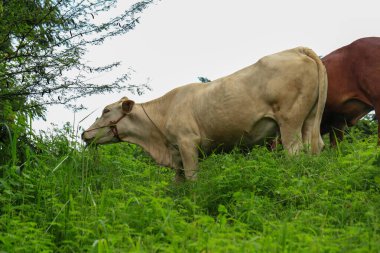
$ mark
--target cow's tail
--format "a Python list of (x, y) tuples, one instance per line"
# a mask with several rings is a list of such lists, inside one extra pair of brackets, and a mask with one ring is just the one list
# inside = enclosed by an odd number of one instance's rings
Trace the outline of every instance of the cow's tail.
[(319, 153), (322, 149), (324, 144), (321, 137), (320, 128), (323, 113), (327, 97), (328, 82), (326, 70), (324, 65), (321, 60), (314, 51), (308, 48), (303, 48), (303, 53), (314, 60), (317, 65), (318, 71), (318, 100), (316, 105), (317, 109), (315, 117), (315, 120), (312, 132), (311, 143), (311, 153), (315, 154)]

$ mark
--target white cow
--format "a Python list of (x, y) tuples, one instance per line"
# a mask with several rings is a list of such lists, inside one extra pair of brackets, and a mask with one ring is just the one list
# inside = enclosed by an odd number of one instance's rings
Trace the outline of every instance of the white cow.
[(230, 75), (208, 83), (195, 83), (176, 88), (160, 98), (145, 103), (137, 104), (125, 97), (120, 100), (105, 107), (101, 116), (82, 135), (83, 140), (88, 143), (104, 144), (125, 141), (139, 145), (151, 155), (157, 163), (175, 169), (176, 173), (176, 180), (196, 179), (199, 150), (206, 153), (218, 148), (229, 149), (237, 145), (249, 148), (256, 144), (263, 144), (268, 137), (274, 137), (280, 133), (284, 148), (291, 154), (297, 153), (304, 147), (310, 146), (312, 153), (319, 153), (324, 145), (320, 135), (320, 124), (327, 94), (327, 82), (326, 71), (318, 56), (309, 48), (299, 47), (264, 57), (256, 63)]

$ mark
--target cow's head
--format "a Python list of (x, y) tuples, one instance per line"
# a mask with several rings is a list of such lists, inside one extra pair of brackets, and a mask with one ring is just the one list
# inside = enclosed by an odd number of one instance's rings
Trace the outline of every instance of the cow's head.
[(126, 120), (131, 117), (131, 113), (135, 103), (124, 96), (122, 99), (117, 102), (111, 104), (106, 106), (103, 110), (101, 117), (97, 119), (89, 128), (82, 133), (82, 139), (88, 144), (92, 143), (99, 144), (104, 144), (118, 142), (122, 141), (122, 138), (127, 135), (125, 126), (123, 126)]

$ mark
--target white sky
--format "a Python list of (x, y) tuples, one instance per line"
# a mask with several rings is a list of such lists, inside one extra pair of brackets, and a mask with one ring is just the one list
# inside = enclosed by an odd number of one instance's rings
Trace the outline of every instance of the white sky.
[[(105, 81), (125, 71), (130, 67), (136, 71), (130, 83), (142, 83), (148, 81), (153, 91), (148, 91), (142, 96), (133, 95), (127, 91), (123, 93), (93, 96), (77, 102), (86, 106), (89, 110), (76, 113), (76, 123), (98, 107), (100, 109), (80, 124), (84, 127), (88, 127), (100, 113), (104, 106), (126, 96), (138, 102), (144, 102), (159, 97), (175, 87), (198, 81), (197, 76), (203, 76), (212, 80), (227, 75), (253, 63), (263, 56), (298, 46), (306, 46), (311, 48), (319, 55), (324, 55), (361, 37), (380, 36), (380, 0), (321, 0), (317, 1), (297, 0), (268, 0), (264, 1), (252, 0), (163, 0), (151, 6), (141, 15), (140, 23), (135, 29), (124, 36), (112, 39), (100, 47), (92, 48), (87, 56), (90, 61), (101, 64), (120, 60), (124, 64), (117, 70), (98, 77), (97, 81)], [(33, 124), (35, 129), (46, 129), (53, 122), (61, 125), (67, 121), (74, 123), (74, 113), (59, 106), (49, 108), (46, 122), (38, 121)], [(119, 0), (125, 4), (131, 1)]]

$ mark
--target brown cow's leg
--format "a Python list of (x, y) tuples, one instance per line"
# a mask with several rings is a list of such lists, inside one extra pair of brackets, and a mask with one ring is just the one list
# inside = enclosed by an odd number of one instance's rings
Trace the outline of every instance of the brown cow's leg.
[(337, 142), (341, 142), (343, 140), (344, 136), (344, 130), (346, 126), (346, 122), (343, 120), (336, 120), (331, 124), (329, 132), (330, 145), (331, 147), (335, 147), (337, 146)]
[(377, 117), (378, 128), (378, 132), (377, 145), (380, 146), (380, 103), (378, 106), (377, 103), (374, 107), (375, 111), (376, 119)]
[[(376, 120), (377, 118), (378, 128), (378, 132), (377, 145), (380, 146), (380, 98), (378, 97), (374, 97), (372, 101), (373, 103), (373, 108), (375, 112)], [(372, 83), (378, 83), (378, 81), (374, 82)]]

